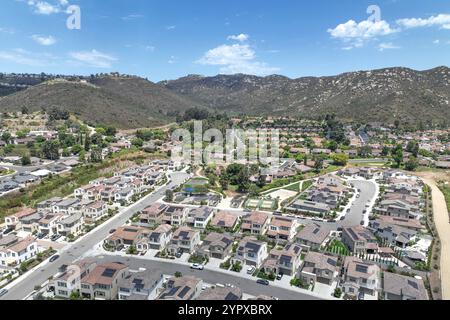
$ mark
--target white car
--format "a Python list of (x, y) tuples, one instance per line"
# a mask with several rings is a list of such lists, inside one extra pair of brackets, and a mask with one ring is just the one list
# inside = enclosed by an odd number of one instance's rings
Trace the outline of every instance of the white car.
[(247, 274), (252, 275), (256, 270), (256, 269), (253, 265), (251, 268), (250, 266), (247, 270)]
[(200, 270), (204, 270), (204, 266), (200, 264), (195, 263), (195, 265), (194, 263), (191, 267), (191, 269)]

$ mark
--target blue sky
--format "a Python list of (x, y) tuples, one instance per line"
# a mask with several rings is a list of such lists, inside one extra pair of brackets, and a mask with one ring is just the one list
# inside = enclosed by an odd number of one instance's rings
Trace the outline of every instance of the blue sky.
[[(386, 0), (382, 1), (348, 0), (244, 0), (127, 0), (2, 0), (0, 6), (0, 72), (39, 72), (73, 74), (86, 74), (115, 71), (143, 76), (155, 81), (177, 78), (189, 74), (214, 75), (220, 73), (246, 73), (259, 75), (280, 74), (290, 77), (334, 75), (343, 72), (397, 66), (404, 66), (421, 70), (450, 64), (450, 0)], [(70, 15), (67, 11), (72, 6), (79, 6), (81, 14), (81, 29), (67, 29), (66, 22)], [(370, 5), (377, 5), (380, 11), (375, 8), (368, 15), (367, 10)]]

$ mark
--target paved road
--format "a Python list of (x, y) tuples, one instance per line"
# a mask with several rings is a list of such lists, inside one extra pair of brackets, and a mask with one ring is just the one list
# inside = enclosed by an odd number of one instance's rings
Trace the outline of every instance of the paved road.
[(150, 261), (134, 258), (130, 258), (119, 256), (99, 256), (97, 258), (104, 262), (121, 262), (130, 266), (130, 269), (138, 270), (139, 268), (143, 268), (167, 275), (173, 275), (178, 271), (185, 275), (194, 275), (200, 278), (205, 282), (211, 284), (221, 283), (222, 284), (232, 284), (242, 289), (243, 292), (254, 296), (262, 295), (274, 296), (282, 300), (320, 300), (319, 298), (293, 290), (272, 286), (257, 285), (256, 280), (242, 278), (211, 270), (205, 270), (201, 271), (191, 270), (189, 266), (175, 264), (168, 262)]
[(442, 291), (442, 300), (450, 300), (450, 255), (448, 254), (450, 251), (450, 235), (449, 212), (444, 196), (436, 184), (434, 178), (423, 178), (424, 182), (431, 187), (432, 192), (433, 210), (434, 219), (441, 243), (441, 251), (440, 272)]
[(190, 176), (185, 173), (175, 173), (170, 176), (172, 180), (168, 185), (163, 187), (156, 192), (148, 196), (124, 211), (78, 241), (70, 245), (61, 251), (59, 260), (51, 264), (46, 264), (29, 274), (27, 274), (21, 279), (17, 279), (21, 282), (14, 282), (6, 287), (10, 291), (5, 295), (0, 300), (20, 300), (26, 297), (29, 293), (33, 291), (35, 286), (43, 283), (58, 272), (58, 268), (64, 264), (69, 265), (82, 256), (93, 247), (107, 237), (111, 229), (115, 229), (125, 224), (127, 220), (137, 212), (142, 210), (164, 196), (166, 190), (172, 187), (181, 185)]

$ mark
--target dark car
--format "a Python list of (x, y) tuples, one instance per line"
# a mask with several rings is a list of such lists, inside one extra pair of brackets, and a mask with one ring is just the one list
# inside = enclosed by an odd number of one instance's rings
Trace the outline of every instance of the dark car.
[(116, 231), (116, 229), (112, 229), (108, 232), (111, 234), (115, 233)]
[(51, 237), (51, 241), (55, 241), (59, 239), (60, 237), (61, 239), (61, 235), (56, 234)]
[(59, 255), (55, 255), (51, 257), (49, 261), (50, 262), (52, 263), (53, 262), (57, 260), (57, 258), (58, 260), (60, 256)]
[(13, 229), (15, 228), (12, 227), (8, 228), (3, 231), (3, 235), (7, 235), (11, 233), (11, 232), (15, 230)]
[(364, 292), (360, 292), (358, 296), (358, 300), (365, 300), (365, 296)]
[(256, 282), (259, 284), (268, 286), (269, 284), (270, 286), (270, 282), (268, 280), (262, 279), (258, 279)]
[(365, 223), (364, 221), (361, 221), (360, 224), (361, 225), (363, 226)]
[(3, 290), (0, 290), (0, 297), (1, 297), (7, 294), (8, 292), (9, 291), (5, 289), (1, 289)]
[(278, 280), (282, 280), (283, 276), (284, 276), (283, 273), (279, 273), (276, 278)]
[(175, 256), (177, 257), (175, 258), (181, 258), (183, 254), (183, 252), (177, 252)]
[(46, 235), (47, 234), (41, 233), (37, 235), (38, 240), (39, 239), (43, 239)]

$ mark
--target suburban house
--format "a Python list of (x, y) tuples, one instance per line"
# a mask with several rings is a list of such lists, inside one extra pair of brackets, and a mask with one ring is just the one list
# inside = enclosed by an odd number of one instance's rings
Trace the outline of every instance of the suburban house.
[(164, 212), (163, 223), (168, 224), (172, 226), (179, 226), (183, 225), (186, 221), (187, 217), (187, 214), (189, 210), (188, 208), (176, 206), (168, 206), (165, 210)]
[(154, 270), (144, 270), (146, 271), (134, 272), (130, 272), (123, 278), (119, 280), (118, 285), (118, 300), (129, 300), (133, 301), (140, 300), (152, 300), (156, 299), (157, 295), (157, 291), (161, 288), (164, 280), (163, 274)]
[(313, 250), (317, 250), (328, 240), (330, 232), (326, 229), (317, 224), (313, 223), (313, 224), (306, 225), (303, 229), (299, 231), (295, 238), (295, 241), (308, 251), (311, 249)]
[(417, 234), (417, 232), (413, 230), (405, 228), (400, 226), (394, 225), (380, 224), (374, 223), (371, 225), (377, 227), (373, 229), (375, 234), (386, 242), (390, 244), (405, 249), (408, 245), (408, 244), (415, 241)]
[(152, 227), (161, 224), (163, 220), (164, 215), (164, 211), (169, 207), (167, 205), (163, 204), (154, 203), (153, 205), (142, 210), (139, 216), (139, 224), (144, 227)]
[(117, 191), (114, 197), (114, 201), (118, 203), (126, 204), (130, 204), (135, 193), (134, 189), (130, 187), (125, 187), (127, 188), (120, 189)]
[(24, 216), (19, 219), (20, 223), (19, 225), (21, 230), (26, 232), (33, 233), (37, 232), (39, 228), (39, 222), (43, 215), (42, 213), (37, 212), (31, 215)]
[(61, 219), (63, 219), (64, 216), (61, 214), (47, 213), (46, 215), (45, 213), (38, 223), (39, 225), (39, 231), (37, 231), (41, 234), (49, 235), (50, 237), (58, 233), (58, 224)]
[(411, 219), (416, 219), (419, 214), (419, 208), (406, 202), (402, 200), (382, 200), (375, 208), (374, 206), (373, 212), (376, 214), (385, 215), (393, 217), (397, 217)]
[(141, 252), (147, 251), (151, 249), (158, 250), (163, 250), (169, 243), (172, 237), (172, 226), (165, 224), (158, 226), (155, 230), (151, 231), (148, 236), (143, 238), (138, 241), (136, 246), (138, 251)]
[(234, 261), (238, 261), (246, 265), (250, 265), (259, 268), (268, 256), (267, 243), (262, 241), (257, 240), (255, 237), (246, 237), (241, 240), (237, 248), (237, 252), (233, 258)]
[(97, 264), (95, 262), (88, 260), (83, 260), (78, 262), (77, 262), (70, 266), (65, 266), (62, 271), (53, 279), (53, 283), (55, 288), (55, 296), (69, 299), (72, 292), (81, 291), (81, 279), (93, 271)]
[(38, 212), (34, 209), (30, 208), (26, 208), (10, 216), (5, 217), (5, 224), (7, 228), (12, 228), (16, 229), (20, 228), (19, 224), (21, 219), (25, 217), (30, 216)]
[(83, 230), (84, 221), (83, 214), (80, 212), (64, 218), (59, 221), (57, 225), (57, 230), (58, 234), (63, 236), (67, 236), (71, 235), (75, 237), (81, 234)]
[(54, 205), (62, 201), (62, 198), (58, 197), (54, 197), (49, 199), (48, 199), (41, 202), (36, 205), (36, 208), (39, 210), (53, 210)]
[(112, 300), (117, 298), (118, 294), (118, 283), (128, 275), (128, 266), (121, 263), (112, 262), (112, 263), (99, 264), (81, 280), (81, 288), (80, 293), (83, 298), (98, 300)]
[(418, 277), (411, 277), (385, 272), (383, 278), (383, 291), (385, 300), (429, 300), (427, 290), (422, 279)]
[(301, 262), (301, 258), (302, 250), (301, 246), (297, 244), (287, 244), (284, 248), (280, 250), (275, 248), (270, 251), (268, 258), (263, 264), (263, 268), (267, 274), (273, 273), (276, 274), (282, 274), (291, 276), (295, 274), (299, 267)]
[(36, 241), (34, 237), (30, 236), (22, 239), (16, 238), (9, 238), (11, 242), (7, 245), (2, 248), (0, 246), (0, 265), (5, 267), (14, 266), (18, 266), (22, 263), (36, 256), (38, 252), (38, 246)]
[(270, 220), (269, 215), (265, 213), (261, 212), (257, 212), (255, 211), (247, 215), (242, 218), (242, 224), (241, 229), (243, 233), (248, 233), (252, 234), (261, 235), (265, 234), (267, 230), (267, 226)]
[(297, 199), (299, 200), (296, 200), (286, 208), (286, 210), (297, 213), (306, 214), (316, 215), (319, 216), (323, 216), (325, 215), (332, 210), (330, 206), (326, 204), (304, 200)]
[(230, 254), (234, 241), (233, 237), (223, 234), (213, 232), (207, 235), (199, 248), (196, 252), (199, 255), (210, 258), (214, 258), (223, 260), (225, 258)]
[(208, 288), (200, 293), (196, 300), (207, 301), (237, 301), (242, 300), (243, 294), (241, 289), (237, 287), (215, 287), (211, 288)]
[(167, 281), (166, 288), (158, 298), (158, 300), (193, 300), (198, 297), (201, 292), (203, 282), (202, 280), (192, 276), (184, 276), (179, 278), (173, 277)]
[(188, 212), (187, 221), (188, 226), (195, 227), (193, 228), (205, 229), (213, 217), (215, 212), (215, 210), (205, 206), (201, 207), (192, 209)]
[(374, 296), (381, 290), (381, 270), (379, 266), (373, 263), (367, 262), (355, 257), (345, 257), (344, 264), (342, 270), (342, 288), (344, 293), (350, 296), (357, 297), (359, 293), (362, 293)]
[(81, 200), (74, 198), (69, 198), (56, 203), (53, 207), (53, 212), (56, 213), (61, 213), (67, 215), (71, 215), (80, 212), (82, 207), (81, 204)]
[(176, 254), (177, 252), (190, 253), (194, 253), (195, 249), (200, 242), (200, 232), (189, 227), (183, 226), (175, 231), (169, 244), (168, 249), (169, 253)]
[(338, 258), (321, 253), (310, 251), (305, 257), (304, 262), (302, 268), (300, 272), (300, 278), (307, 284), (314, 284), (317, 282), (329, 285), (332, 285), (333, 281), (337, 278), (339, 272), (338, 267)]
[(95, 223), (103, 218), (108, 215), (108, 208), (107, 204), (103, 201), (96, 201), (88, 204), (84, 207), (84, 220), (86, 224), (95, 224)]
[(117, 251), (122, 249), (123, 247), (136, 245), (140, 240), (148, 235), (149, 230), (141, 227), (127, 226), (123, 226), (119, 228), (105, 240), (105, 245), (110, 248)]
[(297, 220), (285, 217), (281, 217), (275, 216), (277, 217), (273, 217), (268, 226), (266, 235), (272, 239), (284, 241), (289, 241), (293, 239), (297, 231), (298, 225), (299, 227)]
[(211, 226), (215, 228), (219, 228), (227, 230), (234, 231), (239, 223), (240, 219), (241, 218), (237, 215), (230, 212), (224, 211), (219, 211), (213, 218), (211, 221)]
[(378, 244), (377, 239), (373, 233), (367, 229), (362, 226), (356, 226), (352, 227), (347, 227), (343, 228), (342, 235), (342, 242), (348, 247), (351, 252), (355, 254), (359, 254), (376, 253), (378, 250)]

